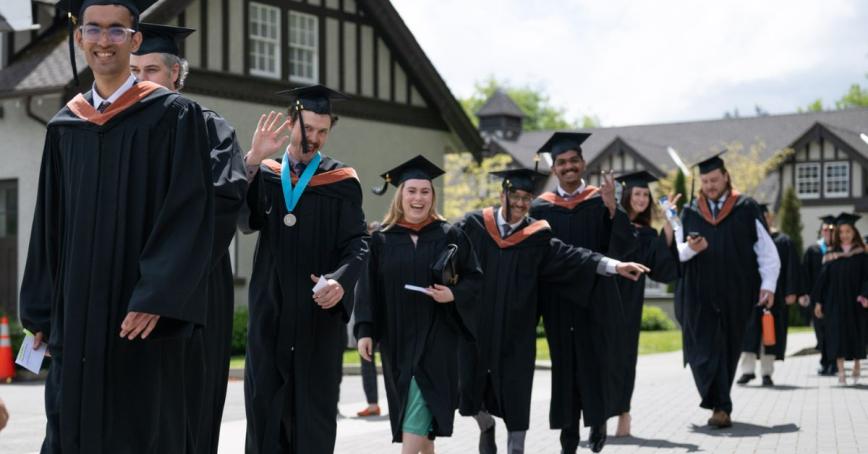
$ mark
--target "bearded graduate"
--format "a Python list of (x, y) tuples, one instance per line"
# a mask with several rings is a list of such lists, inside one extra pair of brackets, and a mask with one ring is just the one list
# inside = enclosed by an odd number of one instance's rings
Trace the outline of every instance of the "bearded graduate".
[(68, 3), (71, 37), (83, 52), (94, 77), (93, 88), (69, 101), (48, 124), (29, 249), (21, 290), (20, 308), (23, 326), (35, 334), (34, 347), (46, 342), (53, 359), (46, 382), (45, 408), (48, 421), (42, 453), (194, 452), (189, 419), (191, 394), (199, 391), (185, 383), (184, 366), (202, 359), (186, 348), (206, 320), (207, 284), (213, 241), (213, 203), (208, 139), (202, 110), (197, 104), (154, 83), (137, 81), (129, 69), (130, 53), (139, 48), (142, 39), (137, 18), (153, 1), (88, 0)]
[(420, 155), (383, 174), (384, 186), (374, 192), (382, 195), (391, 183), (397, 191), (379, 230), (372, 234), (368, 265), (358, 283), (354, 330), (359, 352), (365, 360), (370, 360), (374, 344), (380, 347), (393, 441), (402, 444), (402, 454), (434, 453), (434, 438), (452, 435), (454, 414), (458, 404), (458, 342), (471, 340), (479, 307), (478, 292), (482, 283), (482, 274), (471, 243), (462, 231), (446, 222), (436, 209), (436, 195), (432, 180), (444, 173), (441, 169)]
[(731, 390), (749, 316), (757, 305), (772, 308), (780, 267), (780, 261), (773, 241), (768, 232), (760, 209), (755, 201), (734, 189), (720, 152), (698, 163), (701, 185), (699, 197), (683, 208), (682, 218), (686, 241), (680, 232), (677, 236), (682, 275), (676, 287), (675, 302), (676, 315), (682, 327), (684, 363), (690, 365), (696, 387), (701, 397), (700, 407), (713, 411), (707, 425), (715, 428), (731, 427), (733, 406)]
[[(602, 449), (606, 440), (606, 419), (621, 412), (617, 401), (626, 378), (611, 362), (617, 346), (611, 341), (624, 330), (623, 308), (615, 280), (596, 280), (592, 284), (590, 301), (606, 301), (608, 304), (576, 304), (578, 295), (585, 294), (569, 286), (543, 287), (541, 294), (541, 309), (553, 365), (550, 428), (561, 430), (560, 439), (563, 451), (568, 454), (576, 452), (580, 439), (580, 417), (584, 418), (584, 425), (590, 427), (590, 448), (597, 453)], [(586, 248), (613, 258), (626, 260), (639, 244), (626, 213), (617, 204), (612, 174), (605, 174), (601, 188), (588, 184), (582, 178), (585, 168), (581, 145), (591, 134), (557, 132), (538, 150), (539, 154), (549, 153), (552, 161), (552, 170), (558, 181), (557, 189), (542, 193), (533, 203), (530, 212), (531, 217), (549, 222), (553, 235), (568, 245)]]
[[(644, 170), (617, 177), (616, 181), (624, 186), (620, 205), (627, 213), (640, 246), (630, 255), (630, 259), (641, 263), (651, 270), (636, 281), (622, 280), (618, 281), (625, 317), (625, 330), (613, 340), (619, 349), (613, 354), (612, 361), (624, 377), (622, 391), (615, 396), (619, 411), (618, 423), (615, 435), (621, 437), (629, 436), (631, 432), (631, 421), (630, 410), (635, 383), (642, 315), (645, 293), (646, 277), (661, 283), (674, 282), (678, 276), (678, 264), (673, 227), (669, 222), (665, 222), (660, 233), (651, 226), (656, 207), (649, 185), (659, 179)], [(668, 198), (674, 207), (682, 195), (678, 194)]]
[(474, 415), (480, 428), (479, 453), (486, 454), (497, 453), (494, 416), (503, 418), (508, 432), (507, 452), (511, 454), (523, 453), (526, 432), (529, 424), (536, 353), (536, 328), (539, 318), (538, 292), (541, 287), (556, 284), (574, 287), (577, 292), (585, 291), (576, 299), (583, 304), (608, 304), (603, 300), (590, 302), (590, 283), (600, 277), (618, 274), (631, 281), (637, 279), (648, 269), (636, 263), (623, 263), (582, 248), (574, 248), (554, 238), (548, 222), (527, 217), (537, 182), (546, 176), (526, 168), (492, 172), (502, 180), (501, 204), (468, 214), (458, 225), (469, 237), (479, 258), (484, 274), (479, 318), (474, 328), (475, 342), (462, 344), (461, 355), (462, 388), (461, 403), (462, 414)]
[[(332, 101), (346, 97), (323, 86), (310, 86), (279, 93), (291, 99), (289, 119), (285, 121), (276, 112), (261, 116), (248, 153), (245, 158), (250, 185), (238, 224), (244, 232), (259, 232), (249, 291), (249, 325), (245, 374), (245, 400), (247, 420), (246, 453), (330, 453), (334, 450), (337, 407), (346, 324), (352, 311), (352, 291), (367, 257), (367, 234), (362, 207), (362, 194), (356, 171), (341, 162), (324, 155), (322, 151), (337, 119), (332, 112)], [(268, 158), (277, 153), (283, 156), (279, 161)]]
[(832, 243), (823, 260), (823, 266), (815, 286), (812, 298), (815, 302), (815, 315), (823, 320), (825, 356), (836, 361), (839, 385), (847, 385), (844, 365), (844, 361), (854, 361), (852, 372), (853, 383), (858, 382), (861, 374), (861, 360), (866, 359), (866, 350), (868, 315), (868, 256), (865, 243), (856, 226), (860, 216), (848, 213), (841, 213), (837, 218)]

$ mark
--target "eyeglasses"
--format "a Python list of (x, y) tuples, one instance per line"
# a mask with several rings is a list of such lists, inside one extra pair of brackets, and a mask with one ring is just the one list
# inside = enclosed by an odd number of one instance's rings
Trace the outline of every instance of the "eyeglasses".
[(125, 42), (128, 38), (128, 37), (136, 32), (135, 30), (125, 27), (119, 26), (113, 26), (105, 28), (95, 25), (89, 24), (79, 27), (84, 41), (94, 43), (99, 41), (103, 33), (106, 33), (109, 41), (114, 44), (119, 44)]
[(515, 203), (522, 202), (526, 204), (528, 204), (532, 202), (532, 197), (527, 195), (520, 195), (512, 193), (508, 193), (508, 198), (511, 203)]

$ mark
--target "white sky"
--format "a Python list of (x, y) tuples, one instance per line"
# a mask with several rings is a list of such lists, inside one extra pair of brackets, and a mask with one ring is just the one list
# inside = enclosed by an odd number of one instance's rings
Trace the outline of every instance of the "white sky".
[(529, 85), (545, 89), (555, 105), (565, 108), (570, 119), (593, 113), (607, 126), (718, 118), (737, 107), (743, 116), (753, 115), (756, 103), (771, 113), (788, 113), (820, 97), (829, 106), (854, 83), (868, 84), (868, 0), (568, 0), (546, 1), (491, 0), (391, 0), (456, 97), (471, 95), (474, 83), (491, 75), (515, 85)]

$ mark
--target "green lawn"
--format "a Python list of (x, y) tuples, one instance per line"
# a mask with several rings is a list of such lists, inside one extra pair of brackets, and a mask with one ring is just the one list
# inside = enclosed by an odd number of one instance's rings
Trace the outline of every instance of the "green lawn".
[[(644, 331), (640, 333), (639, 355), (658, 353), (670, 352), (680, 350), (682, 346), (682, 342), (680, 330), (672, 330), (668, 331)], [(544, 360), (550, 360), (550, 355), (548, 345), (545, 338), (537, 338), (537, 359)], [(360, 364), (359, 356), (356, 350), (348, 350), (344, 352), (344, 364)], [(230, 367), (234, 369), (244, 367), (244, 356), (236, 356), (231, 359)], [(789, 327), (789, 333), (812, 332), (812, 327)]]

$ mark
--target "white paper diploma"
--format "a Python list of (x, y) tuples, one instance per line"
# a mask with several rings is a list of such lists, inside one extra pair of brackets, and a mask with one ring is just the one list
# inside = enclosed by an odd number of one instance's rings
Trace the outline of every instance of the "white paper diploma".
[(427, 295), (431, 295), (431, 292), (426, 288), (408, 284), (405, 284), (404, 288), (408, 290), (413, 291), (419, 292)]
[(315, 293), (328, 285), (328, 281), (325, 277), (321, 275), (318, 281), (314, 287), (312, 288), (312, 292)]
[(34, 338), (32, 334), (27, 334), (23, 341), (16, 360), (16, 363), (35, 374), (39, 373), (47, 348), (47, 344), (43, 343), (38, 349), (33, 350), (33, 344)]

